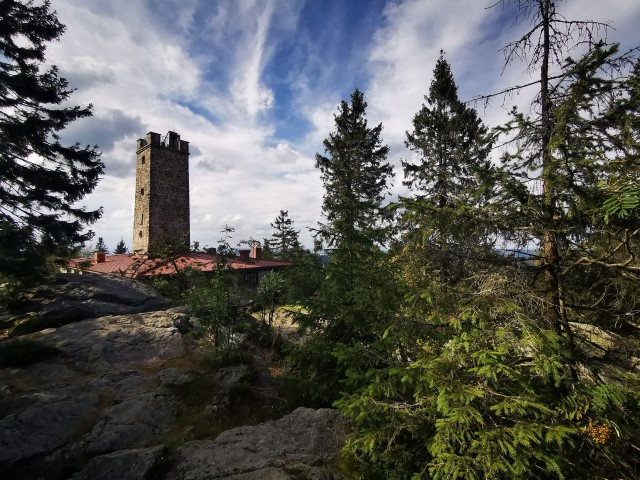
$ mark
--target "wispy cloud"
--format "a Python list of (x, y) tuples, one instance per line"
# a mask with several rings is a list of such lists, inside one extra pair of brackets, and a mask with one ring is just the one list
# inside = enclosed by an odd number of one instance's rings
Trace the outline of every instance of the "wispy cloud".
[(245, 60), (236, 64), (234, 75), (235, 79), (230, 86), (230, 92), (234, 102), (248, 114), (251, 120), (255, 120), (256, 115), (270, 108), (274, 102), (274, 93), (262, 81), (262, 72), (265, 61), (269, 54), (265, 44), (273, 12), (273, 4), (269, 2), (261, 3), (262, 9), (254, 15), (250, 15), (251, 12), (242, 12), (241, 14), (252, 19), (248, 26), (251, 34), (242, 39), (240, 49), (244, 52)]
[[(136, 138), (150, 131), (176, 130), (191, 143), (191, 179), (192, 239), (213, 245), (226, 222), (237, 227), (235, 239), (266, 236), (279, 209), (289, 210), (308, 245), (311, 239), (303, 227), (314, 225), (319, 218), (323, 192), (313, 155), (323, 150), (322, 141), (334, 128), (335, 107), (357, 87), (365, 91), (370, 124), (384, 123), (383, 140), (392, 146), (391, 159), (396, 165), (409, 154), (403, 147), (404, 133), (423, 101), (439, 51), (444, 48), (464, 100), (520, 81), (527, 72), (517, 64), (500, 76), (503, 58), (498, 50), (506, 40), (516, 38), (527, 23), (511, 28), (507, 12), (485, 8), (491, 3), (474, 0), (373, 0), (366, 2), (283, 0), (168, 0), (163, 2), (119, 0), (52, 0), (67, 30), (61, 41), (50, 45), (47, 56), (78, 90), (71, 99), (74, 104), (94, 104), (94, 118), (75, 122), (65, 133), (65, 139), (101, 146), (107, 174), (97, 189), (84, 203), (90, 208), (104, 205), (104, 217), (92, 228), (112, 246), (121, 238), (131, 239)], [(611, 20), (617, 29), (609, 37), (640, 44), (636, 21), (640, 14), (640, 2), (633, 0), (589, 1), (571, 0), (560, 6), (571, 16)], [(482, 112), (487, 123), (495, 126), (506, 114), (498, 101)], [(524, 95), (507, 100), (507, 104), (529, 101)]]

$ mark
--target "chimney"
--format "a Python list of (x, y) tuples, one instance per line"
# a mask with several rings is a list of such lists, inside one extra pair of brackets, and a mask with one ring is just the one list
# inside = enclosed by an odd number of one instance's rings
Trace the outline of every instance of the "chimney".
[(247, 261), (249, 260), (250, 250), (246, 249), (240, 249), (239, 251), (240, 257), (239, 255), (240, 261)]
[(95, 263), (103, 263), (105, 262), (106, 254), (103, 252), (94, 252), (94, 259)]
[(141, 149), (142, 148), (147, 145), (147, 140), (145, 139), (138, 139), (137, 142), (137, 150)]
[(148, 132), (145, 141), (146, 139), (146, 144), (154, 145), (155, 146), (159, 146), (161, 142), (160, 134), (158, 133), (152, 132)]
[(253, 245), (251, 249), (251, 258), (255, 259), (256, 260), (261, 260), (262, 258), (262, 247), (258, 245)]

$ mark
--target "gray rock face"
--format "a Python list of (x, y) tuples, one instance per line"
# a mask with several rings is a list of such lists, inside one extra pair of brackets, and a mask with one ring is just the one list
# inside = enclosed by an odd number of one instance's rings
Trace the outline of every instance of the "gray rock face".
[(161, 296), (151, 287), (141, 282), (124, 277), (86, 273), (81, 275), (77, 274), (61, 274), (57, 276), (54, 284), (39, 287), (14, 299), (10, 306), (14, 312), (25, 314), (30, 312), (34, 314), (28, 322), (15, 328), (12, 334), (18, 335), (55, 327), (85, 319), (105, 316), (155, 311), (165, 308), (169, 305), (169, 300)]
[(248, 372), (248, 367), (245, 365), (236, 365), (234, 366), (224, 367), (219, 370), (216, 375), (214, 379), (215, 384), (219, 386), (220, 390), (226, 390), (234, 384), (238, 382), (246, 376)]
[[(20, 337), (4, 340), (6, 346), (32, 349), (36, 352), (55, 351), (45, 360), (36, 355), (31, 364), (17, 363), (21, 367), (0, 368), (0, 478), (30, 480), (172, 479), (283, 480), (287, 479), (328, 480), (339, 478), (331, 469), (344, 440), (344, 419), (334, 410), (299, 409), (279, 420), (225, 431), (214, 440), (190, 442), (172, 451), (156, 445), (168, 431), (187, 432), (194, 424), (183, 426), (184, 419), (233, 415), (233, 392), (246, 388), (265, 393), (265, 398), (273, 399), (277, 394), (266, 364), (258, 357), (252, 369), (239, 365), (222, 368), (211, 378), (212, 372), (200, 370), (193, 358), (188, 357), (182, 333), (191, 328), (192, 320), (184, 308), (145, 312), (141, 310), (164, 307), (167, 302), (143, 285), (134, 286), (126, 278), (68, 275), (52, 287), (43, 287), (16, 302), (35, 323), (24, 330)], [(189, 394), (204, 378), (206, 389), (202, 405), (192, 405)], [(238, 384), (251, 381), (251, 386)]]
[(269, 371), (266, 363), (264, 359), (260, 356), (254, 355), (254, 359), (253, 368), (255, 372), (256, 379), (255, 380), (255, 386), (260, 389), (265, 390), (271, 390), (275, 389), (274, 381)]
[(134, 370), (123, 370), (107, 374), (96, 380), (95, 387), (105, 391), (112, 391), (116, 393), (116, 399), (120, 401), (129, 396), (141, 394), (147, 392), (150, 379), (142, 375), (138, 372)]
[[(279, 420), (253, 426), (236, 428), (222, 433), (214, 441), (195, 441), (184, 445), (177, 451), (178, 463), (166, 478), (172, 480), (192, 480), (210, 478), (219, 478), (239, 480), (254, 478), (264, 479), (315, 478), (336, 479), (341, 477), (331, 472), (330, 468), (336, 459), (345, 437), (345, 422), (337, 410), (325, 409), (316, 410), (304, 408), (300, 408)], [(300, 476), (303, 471), (306, 476)]]
[(230, 393), (233, 386), (237, 384), (247, 376), (249, 369), (245, 364), (223, 367), (217, 372), (214, 378), (214, 382), (215, 388), (212, 394), (210, 405), (205, 406), (204, 413), (219, 415), (224, 413), (231, 405)]
[(37, 393), (22, 398), (23, 408), (18, 407), (16, 412), (9, 414), (0, 419), (0, 466), (4, 462), (17, 462), (30, 457), (48, 452), (65, 445), (76, 434), (81, 433), (86, 419), (96, 412), (99, 400), (98, 395), (91, 393), (82, 394), (77, 390), (71, 394)]
[(278, 468), (268, 468), (240, 474), (237, 475), (225, 476), (223, 480), (298, 480), (299, 477), (293, 476)]
[(172, 387), (182, 385), (189, 382), (193, 380), (193, 375), (189, 372), (182, 369), (176, 368), (168, 368), (159, 372), (158, 378), (160, 382), (163, 386)]
[(125, 449), (133, 447), (145, 441), (154, 438), (168, 427), (175, 416), (176, 412), (175, 403), (169, 395), (159, 392), (131, 396), (121, 402), (106, 409), (101, 418), (87, 437), (87, 452), (92, 454)]
[[(53, 347), (59, 351), (55, 358), (18, 368), (0, 368), (0, 470), (10, 478), (65, 478), (65, 465), (77, 463), (87, 456), (136, 447), (150, 443), (170, 426), (176, 414), (176, 401), (153, 372), (153, 364), (184, 356), (186, 352), (182, 336), (176, 326), (188, 322), (188, 315), (183, 308), (162, 311), (127, 314), (87, 319), (5, 341), (9, 343), (27, 340), (30, 345)], [(130, 297), (124, 304), (135, 303)]]
[(113, 364), (141, 363), (176, 358), (185, 355), (185, 349), (181, 334), (174, 326), (175, 317), (182, 315), (171, 310), (166, 311), (103, 317), (66, 325), (54, 330), (41, 331), (36, 340), (61, 351), (66, 360), (81, 370), (93, 371), (110, 368)]
[(154, 469), (162, 461), (165, 448), (160, 446), (146, 448), (121, 451), (95, 457), (90, 461), (84, 469), (73, 476), (70, 480), (145, 480), (150, 478)]

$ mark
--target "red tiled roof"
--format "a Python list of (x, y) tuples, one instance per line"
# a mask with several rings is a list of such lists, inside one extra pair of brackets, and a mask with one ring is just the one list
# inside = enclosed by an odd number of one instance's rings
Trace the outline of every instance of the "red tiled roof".
[[(84, 269), (98, 273), (123, 275), (134, 278), (142, 276), (165, 275), (170, 275), (187, 268), (193, 268), (206, 272), (216, 270), (218, 256), (205, 253), (192, 253), (176, 257), (170, 260), (150, 259), (146, 255), (132, 254), (105, 255), (105, 262), (96, 263), (94, 259), (90, 258), (75, 259), (70, 261), (70, 267)], [(227, 263), (232, 269), (241, 270), (262, 270), (290, 266), (290, 262), (260, 259), (258, 260), (251, 258), (244, 261), (237, 257), (235, 258), (227, 259)]]

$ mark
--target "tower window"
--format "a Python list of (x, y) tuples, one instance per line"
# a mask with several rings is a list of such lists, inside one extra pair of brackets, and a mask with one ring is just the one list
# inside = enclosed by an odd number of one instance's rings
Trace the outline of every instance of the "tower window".
[(146, 160), (145, 156), (142, 156), (141, 161), (141, 162), (144, 166)]
[(140, 195), (144, 195), (144, 188), (141, 188), (140, 191)]
[(144, 220), (144, 216), (143, 212), (140, 216), (140, 224), (143, 224)]
[(139, 231), (139, 237), (142, 238), (143, 234), (143, 232), (141, 231)]

